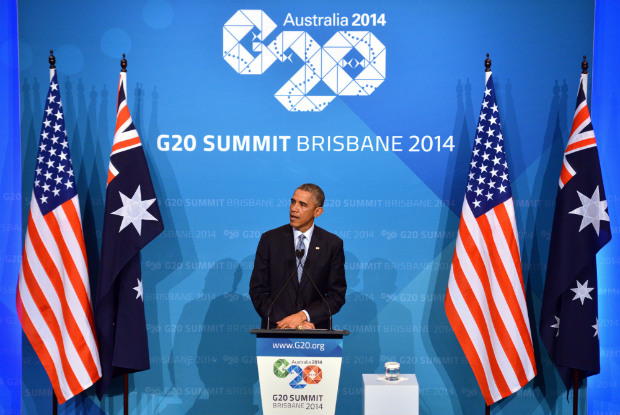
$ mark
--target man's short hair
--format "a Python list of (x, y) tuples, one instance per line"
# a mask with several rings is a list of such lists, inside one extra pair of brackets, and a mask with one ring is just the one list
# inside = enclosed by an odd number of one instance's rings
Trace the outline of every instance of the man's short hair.
[(314, 184), (310, 183), (300, 185), (297, 189), (299, 190), (306, 191), (312, 193), (315, 203), (319, 207), (323, 206), (325, 200), (325, 196), (323, 190), (318, 186)]

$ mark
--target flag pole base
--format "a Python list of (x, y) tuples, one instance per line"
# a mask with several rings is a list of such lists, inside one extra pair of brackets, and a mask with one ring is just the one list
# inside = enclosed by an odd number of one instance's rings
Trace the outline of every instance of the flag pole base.
[(578, 411), (578, 387), (579, 379), (578, 372), (576, 369), (572, 369), (573, 379), (573, 415), (577, 415)]
[(126, 372), (123, 376), (124, 384), (123, 395), (123, 399), (124, 415), (128, 415), (128, 375)]

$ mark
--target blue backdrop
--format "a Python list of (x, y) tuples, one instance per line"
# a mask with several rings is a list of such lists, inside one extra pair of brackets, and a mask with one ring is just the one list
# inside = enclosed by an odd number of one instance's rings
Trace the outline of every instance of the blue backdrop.
[(617, 52), (620, 48), (620, 28), (616, 23), (615, 17), (620, 15), (620, 3), (613, 1), (596, 1), (596, 24), (594, 38), (594, 53), (591, 108), (593, 125), (600, 144), (599, 151), (606, 190), (612, 199), (609, 203), (610, 220), (613, 227), (612, 240), (598, 257), (597, 264), (601, 276), (599, 284), (599, 321), (602, 321), (607, 333), (600, 338), (601, 354), (601, 374), (588, 381), (588, 413), (604, 415), (616, 414), (620, 407), (620, 397), (617, 392), (620, 373), (620, 366), (617, 359), (620, 354), (620, 336), (617, 331), (620, 324), (618, 317), (620, 290), (619, 268), (620, 260), (620, 239), (618, 235), (620, 220), (619, 198), (620, 192), (620, 166), (617, 161), (620, 150), (620, 79), (620, 56)]
[[(490, 51), (512, 181), (532, 331), (536, 334), (559, 168), (573, 112), (582, 54), (592, 56), (594, 9), (592, 1), (550, 2), (425, 2), (317, 1), (301, 5), (273, 1), (209, 2), (49, 2), (32, 0), (19, 3), (19, 43), (22, 129), (23, 195), (29, 195), (48, 76), (47, 55), (54, 48), (81, 203), (90, 270), (97, 270), (107, 163), (112, 141), (120, 55), (127, 53), (129, 105), (150, 163), (166, 229), (143, 253), (144, 287), (152, 370), (131, 376), (130, 404), (137, 413), (214, 414), (260, 412), (254, 344), (248, 330), (260, 324), (247, 294), (254, 253), (261, 232), (286, 223), (288, 201), (296, 185), (310, 180), (323, 186), (327, 196), (325, 213), (317, 223), (344, 238), (348, 285), (347, 304), (333, 320), (339, 328), (348, 329), (337, 413), (362, 413), (362, 373), (381, 372), (384, 361), (399, 360), (402, 373), (416, 373), (419, 379), (421, 413), (474, 413), (485, 407), (477, 384), (444, 314), (443, 302), (456, 235), (476, 119), (484, 86), (484, 53)], [(247, 75), (232, 66), (238, 56), (255, 59), (253, 36), (263, 36), (257, 28), (227, 50), (225, 25), (244, 26), (230, 20), (238, 10), (262, 10), (274, 23), (273, 31), (262, 39), (268, 45), (284, 31), (305, 31), (319, 47), (329, 43), (340, 30), (368, 31), (376, 51), (386, 55), (385, 64), (365, 58), (364, 50), (349, 51), (343, 71), (354, 78), (370, 64), (378, 69), (369, 85), (361, 85), (367, 96), (352, 95), (327, 78), (305, 95), (334, 97), (320, 112), (291, 112), (274, 96), (303, 65), (297, 54)], [(571, 405), (538, 337), (534, 339), (539, 375), (522, 390), (493, 407), (493, 414), (566, 412)], [(50, 410), (51, 388), (27, 340), (23, 343), (22, 411), (35, 414)], [(121, 413), (120, 383), (114, 384), (113, 395), (100, 402), (89, 392), (61, 406), (61, 413)], [(278, 151), (255, 148), (224, 150), (226, 135), (275, 136)], [(310, 19), (311, 27), (292, 24), (313, 15), (332, 17), (341, 26), (326, 26), (327, 19)], [(618, 260), (608, 248), (599, 255), (611, 264)], [(610, 186), (609, 211), (618, 205)], [(377, 145), (376, 136), (391, 144), (387, 150)], [(596, 132), (602, 150), (609, 138)], [(601, 342), (610, 328), (601, 322)], [(305, 147), (306, 138), (324, 146)], [(23, 200), (24, 213), (30, 200)]]
[(0, 123), (3, 127), (3, 148), (0, 154), (0, 225), (0, 297), (0, 330), (2, 334), (2, 340), (0, 344), (0, 414), (11, 415), (20, 413), (21, 390), (21, 328), (15, 308), (15, 295), (21, 256), (21, 171), (19, 107), (17, 6), (15, 2), (1, 2), (0, 10)]

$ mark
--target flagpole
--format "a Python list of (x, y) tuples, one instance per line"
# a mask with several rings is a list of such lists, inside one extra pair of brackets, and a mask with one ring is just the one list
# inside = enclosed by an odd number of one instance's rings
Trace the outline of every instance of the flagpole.
[[(491, 72), (491, 61), (489, 57), (489, 53), (486, 54), (485, 65), (485, 72)], [(490, 415), (490, 406), (485, 403), (485, 415)]]
[[(489, 57), (489, 53), (486, 54), (485, 65), (485, 72), (491, 72), (491, 61)], [(490, 405), (487, 405), (485, 402), (485, 415), (490, 415)]]
[(56, 60), (53, 54), (53, 50), (50, 50), (50, 55), (48, 59), (50, 65), (50, 69), (55, 69), (55, 64)]
[[(128, 410), (128, 373), (124, 373), (123, 377), (124, 383), (123, 395), (124, 415), (128, 415), (129, 411)], [(122, 54), (123, 57), (120, 63), (121, 67), (121, 72), (127, 72), (127, 61), (125, 57), (125, 53)]]
[(579, 378), (577, 369), (572, 369), (573, 379), (573, 415), (577, 415), (578, 411), (578, 384)]
[[(124, 382), (123, 397), (124, 411), (124, 415), (128, 415), (129, 411), (128, 410), (128, 373), (124, 373), (123, 378)], [(127, 72), (127, 61), (125, 57), (125, 53), (122, 54), (123, 57), (120, 63), (121, 67), (121, 72)]]
[[(55, 393), (52, 390), (52, 413), (53, 415), (57, 415), (58, 413), (58, 401)], [(56, 60), (53, 54), (53, 50), (50, 50), (50, 55), (48, 59), (48, 60), (50, 67), (50, 71), (55, 68), (55, 64)]]
[[(579, 400), (578, 396), (579, 382), (579, 374), (577, 369), (571, 369), (572, 373), (573, 381), (573, 415), (578, 415), (578, 404)], [(584, 54), (582, 64), (581, 62), (582, 74), (588, 75), (588, 63), (586, 59), (586, 55)]]
[(124, 415), (128, 415), (128, 375), (126, 372), (123, 376), (124, 380), (124, 392), (123, 390), (124, 400), (123, 402), (124, 406)]
[(583, 60), (581, 64), (582, 70), (582, 74), (588, 74), (588, 70), (587, 72), (588, 67), (588, 63), (586, 59), (586, 55), (584, 55), (583, 58)]

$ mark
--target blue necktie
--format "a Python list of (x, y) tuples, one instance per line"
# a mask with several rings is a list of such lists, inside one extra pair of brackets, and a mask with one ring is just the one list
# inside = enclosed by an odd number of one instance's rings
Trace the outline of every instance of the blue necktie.
[(302, 266), (298, 266), (298, 280), (300, 283), (302, 276), (303, 272), (302, 269), (305, 263), (306, 254), (305, 251), (305, 246), (304, 241), (305, 237), (302, 233), (298, 238), (298, 242), (296, 248), (296, 250), (300, 250), (298, 251), (304, 250), (304, 254), (301, 259), (300, 261)]

